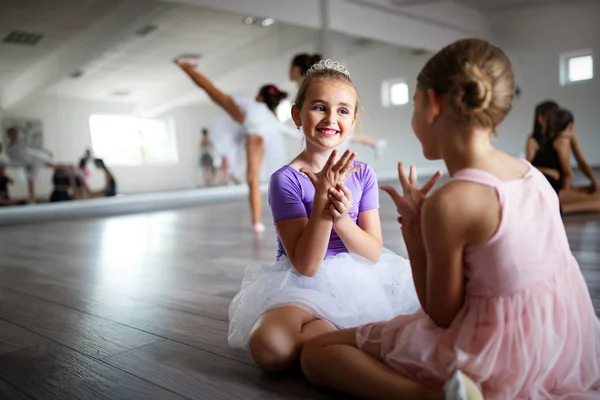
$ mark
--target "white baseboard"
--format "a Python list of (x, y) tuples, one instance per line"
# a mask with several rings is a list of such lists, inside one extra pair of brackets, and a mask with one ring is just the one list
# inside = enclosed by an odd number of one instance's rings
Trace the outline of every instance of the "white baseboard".
[[(248, 195), (248, 189), (245, 184), (235, 186), (182, 190), (163, 192), (125, 195), (109, 198), (18, 206), (0, 208), (0, 226), (54, 221), (81, 218), (90, 218), (114, 215), (156, 211), (169, 209), (207, 204), (212, 204), (246, 199)], [(379, 171), (377, 175), (379, 182), (385, 182), (394, 183), (398, 181), (397, 170)], [(420, 177), (430, 176), (438, 170), (423, 168), (418, 170)], [(263, 194), (267, 193), (268, 185), (264, 184), (260, 186)]]

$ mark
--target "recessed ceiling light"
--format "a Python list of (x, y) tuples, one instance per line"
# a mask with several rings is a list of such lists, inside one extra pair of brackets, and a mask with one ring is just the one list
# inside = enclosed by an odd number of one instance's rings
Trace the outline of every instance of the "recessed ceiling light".
[(84, 72), (80, 70), (77, 70), (69, 74), (70, 77), (74, 79), (81, 77), (84, 73)]
[(147, 25), (137, 30), (136, 33), (140, 36), (144, 36), (148, 35), (153, 32), (158, 28), (156, 25)]
[(250, 16), (248, 16), (244, 18), (243, 22), (248, 25), (251, 25), (255, 23), (255, 18)]
[(112, 96), (121, 97), (125, 97), (131, 95), (131, 91), (123, 90), (116, 90), (111, 93)]
[(261, 24), (263, 27), (267, 27), (273, 25), (274, 21), (275, 22), (273, 18), (267, 17), (268, 18), (264, 18), (261, 22)]

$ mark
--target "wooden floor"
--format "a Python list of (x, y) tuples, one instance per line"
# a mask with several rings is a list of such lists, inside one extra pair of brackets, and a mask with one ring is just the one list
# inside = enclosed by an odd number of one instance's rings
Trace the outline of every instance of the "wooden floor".
[[(239, 202), (171, 211), (106, 218), (0, 228), (0, 399), (200, 399), (324, 399), (338, 396), (310, 388), (297, 373), (277, 378), (265, 377), (245, 352), (233, 350), (227, 346), (227, 315), (229, 303), (239, 287), (245, 266), (251, 261), (272, 261), (276, 251), (274, 231), (270, 225), (263, 238), (255, 238), (248, 228), (247, 205)], [(597, 314), (600, 310), (600, 216), (568, 217), (565, 222), (572, 247), (589, 285)], [(383, 198), (381, 210), (386, 247), (404, 254), (393, 207), (387, 198)]]

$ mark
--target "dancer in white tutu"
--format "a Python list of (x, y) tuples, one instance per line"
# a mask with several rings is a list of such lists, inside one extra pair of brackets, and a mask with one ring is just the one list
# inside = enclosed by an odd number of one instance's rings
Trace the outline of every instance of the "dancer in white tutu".
[(408, 261), (382, 247), (382, 235), (378, 210), (379, 197), (376, 176), (370, 166), (354, 160), (355, 154), (348, 150), (338, 159), (336, 148), (348, 139), (358, 117), (358, 95), (346, 69), (328, 60), (314, 66), (300, 87), (292, 112), (294, 123), (303, 130), (307, 148), (288, 164), (272, 174), (269, 190), (269, 202), (277, 230), (278, 250), (276, 263), (248, 267), (240, 290), (230, 305), (229, 344), (234, 347), (249, 348), (255, 362), (265, 370), (274, 372), (285, 369), (297, 360), (302, 345), (312, 337), (341, 328), (355, 327), (370, 321), (383, 321), (397, 315), (414, 313), (420, 307)]
[(24, 168), (27, 181), (28, 195), (28, 203), (36, 203), (35, 182), (39, 172), (42, 168), (61, 169), (69, 170), (73, 166), (69, 164), (58, 164), (51, 161), (52, 154), (49, 150), (43, 149), (36, 149), (28, 146), (24, 137), (19, 135), (19, 130), (16, 126), (7, 128), (6, 135), (8, 140), (6, 153), (12, 165)]
[(233, 120), (244, 126), (247, 161), (247, 181), (250, 192), (249, 198), (252, 216), (252, 224), (255, 232), (262, 232), (265, 228), (261, 221), (262, 201), (262, 195), (260, 191), (260, 180), (265, 180), (278, 168), (285, 164), (287, 159), (282, 133), (281, 124), (275, 116), (275, 111), (280, 102), (289, 95), (274, 85), (265, 85), (261, 87), (255, 99), (241, 96), (231, 96), (220, 91), (207, 77), (195, 70), (195, 60), (179, 59), (175, 61), (187, 75), (219, 106), (231, 116)]

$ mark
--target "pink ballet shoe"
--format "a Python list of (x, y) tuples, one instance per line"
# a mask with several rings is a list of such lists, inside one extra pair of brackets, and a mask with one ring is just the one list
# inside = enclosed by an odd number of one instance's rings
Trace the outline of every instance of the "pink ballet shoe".
[(444, 386), (444, 391), (445, 399), (450, 400), (484, 400), (483, 396), (474, 382), (458, 370), (454, 374), (451, 379), (446, 382)]
[(264, 224), (259, 222), (253, 225), (253, 229), (255, 233), (261, 233), (265, 231), (265, 227)]

